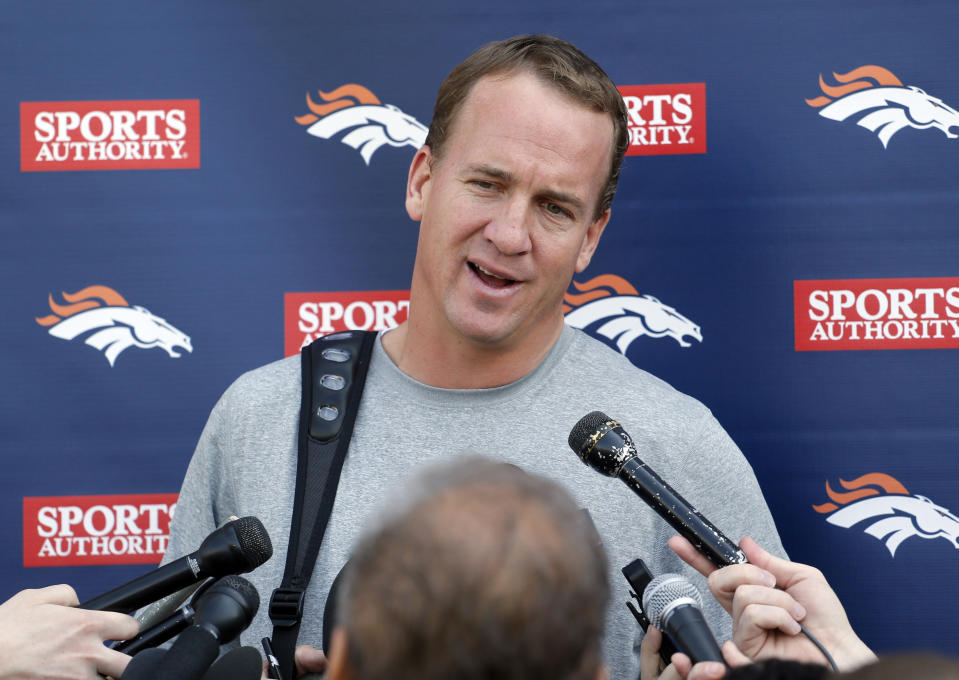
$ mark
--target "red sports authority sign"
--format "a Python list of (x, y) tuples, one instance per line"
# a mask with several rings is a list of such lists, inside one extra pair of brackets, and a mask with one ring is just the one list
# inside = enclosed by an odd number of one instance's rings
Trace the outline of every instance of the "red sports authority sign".
[(706, 137), (706, 83), (673, 84), (621, 86), (617, 87), (626, 103), (629, 140), (626, 155), (699, 154), (707, 152)]
[(21, 153), (21, 171), (200, 168), (200, 132), (199, 99), (186, 100), (148, 100), (20, 102)]
[(959, 277), (929, 278), (853, 279), (794, 281), (795, 347), (797, 351), (838, 350), (959, 348)]
[(23, 502), (23, 565), (27, 567), (48, 566), (73, 566), (115, 564), (154, 564), (159, 562), (169, 543), (169, 525), (175, 509), (178, 494), (141, 494), (137, 495), (111, 495), (44, 497), (24, 497)]
[(285, 293), (284, 299), (284, 327), (285, 343), (284, 356), (299, 354), (301, 348), (319, 337), (335, 332), (349, 330), (384, 330), (395, 327), (407, 319), (409, 304), (409, 290), (391, 290), (385, 291)]

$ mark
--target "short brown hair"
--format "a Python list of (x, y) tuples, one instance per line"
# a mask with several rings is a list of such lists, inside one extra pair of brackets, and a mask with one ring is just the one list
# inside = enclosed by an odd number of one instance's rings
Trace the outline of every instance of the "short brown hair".
[(467, 457), (431, 467), (403, 490), (413, 497), (380, 527), (360, 540), (343, 573), (343, 583), (337, 594), (337, 624), (346, 630), (347, 664), (355, 680), (594, 680), (601, 666), (601, 639), (609, 590), (606, 556), (595, 528), (567, 491), (547, 479), (526, 473), (514, 465)]
[(526, 70), (585, 106), (610, 116), (614, 127), (612, 155), (608, 177), (597, 204), (594, 219), (598, 219), (610, 206), (615, 193), (623, 157), (628, 146), (627, 113), (622, 97), (609, 77), (595, 62), (569, 42), (548, 35), (520, 35), (502, 41), (487, 43), (454, 68), (440, 86), (426, 142), (436, 159), (441, 157), (444, 144), (449, 135), (460, 108), (476, 82), (486, 76)]

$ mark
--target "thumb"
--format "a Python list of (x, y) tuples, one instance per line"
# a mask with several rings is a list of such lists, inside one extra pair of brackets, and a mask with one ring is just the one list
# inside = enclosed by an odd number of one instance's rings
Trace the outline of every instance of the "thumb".
[(327, 669), (327, 659), (324, 653), (314, 647), (307, 645), (301, 645), (296, 647), (295, 652), (295, 662), (297, 675), (314, 672), (321, 672)]

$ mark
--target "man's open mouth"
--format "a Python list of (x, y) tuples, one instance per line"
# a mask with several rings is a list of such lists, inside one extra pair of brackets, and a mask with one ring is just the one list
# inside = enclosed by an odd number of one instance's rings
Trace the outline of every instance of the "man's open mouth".
[(499, 288), (508, 287), (516, 283), (515, 280), (500, 277), (490, 272), (482, 267), (471, 262), (468, 262), (470, 269), (486, 284), (491, 287)]

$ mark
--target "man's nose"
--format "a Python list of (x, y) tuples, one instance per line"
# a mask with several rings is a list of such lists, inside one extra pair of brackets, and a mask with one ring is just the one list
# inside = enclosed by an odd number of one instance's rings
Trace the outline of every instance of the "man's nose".
[(516, 197), (504, 202), (500, 211), (487, 223), (484, 234), (487, 239), (496, 246), (499, 251), (506, 255), (521, 255), (531, 250), (530, 227), (531, 215), (528, 204), (525, 200)]

